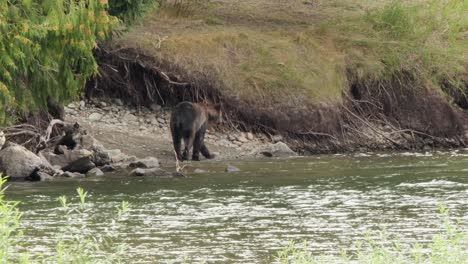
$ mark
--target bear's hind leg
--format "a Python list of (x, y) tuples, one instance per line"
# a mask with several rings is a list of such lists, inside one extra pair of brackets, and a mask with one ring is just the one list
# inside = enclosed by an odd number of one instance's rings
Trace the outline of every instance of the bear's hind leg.
[(184, 145), (185, 145), (183, 154), (182, 155), (182, 159), (184, 160), (188, 160), (189, 152), (192, 147), (194, 143), (195, 136), (195, 132), (191, 132), (189, 136), (190, 137), (184, 137)]

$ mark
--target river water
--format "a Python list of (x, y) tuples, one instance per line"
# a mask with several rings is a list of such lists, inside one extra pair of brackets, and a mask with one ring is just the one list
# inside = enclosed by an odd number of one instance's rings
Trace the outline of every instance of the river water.
[(37, 254), (49, 254), (54, 251), (55, 235), (66, 222), (58, 200), (60, 195), (76, 197), (76, 187), (80, 186), (89, 192), (89, 205), (85, 219), (87, 233), (106, 234), (116, 213), (116, 208), (122, 200), (128, 201), (131, 208), (117, 231), (129, 246), (127, 255), (129, 263), (173, 263), (188, 259), (195, 262), (204, 261), (211, 263), (270, 263), (277, 252), (291, 241), (301, 242), (307, 239), (309, 250), (315, 254), (337, 254), (343, 249), (351, 250), (370, 232), (386, 229), (387, 234), (398, 236), (403, 243), (428, 243), (440, 229), (441, 223), (438, 208), (443, 202), (450, 210), (450, 217), (458, 220), (465, 231), (468, 227), (468, 152), (454, 151), (442, 153), (412, 153), (339, 155), (314, 156), (283, 160), (253, 160), (229, 162), (242, 170), (238, 173), (223, 173), (224, 168), (228, 162), (206, 162), (193, 163), (187, 168), (192, 171), (195, 167), (205, 169), (207, 173), (193, 174), (187, 179), (132, 178), (116, 175), (80, 180), (64, 180), (42, 183), (15, 183), (7, 190), (7, 198), (22, 201), (20, 208), (24, 213), (22, 220), (25, 240), (31, 245), (28, 250)]

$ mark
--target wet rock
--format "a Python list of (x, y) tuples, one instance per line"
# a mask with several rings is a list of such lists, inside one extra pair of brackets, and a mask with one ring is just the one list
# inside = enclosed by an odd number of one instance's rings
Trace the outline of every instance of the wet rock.
[(180, 172), (173, 172), (172, 175), (172, 177), (177, 178), (187, 178), (189, 177), (184, 174)]
[(91, 161), (90, 157), (83, 157), (73, 162), (62, 168), (63, 171), (74, 172), (86, 174), (87, 172), (96, 167), (94, 163)]
[(267, 157), (286, 157), (297, 156), (297, 153), (290, 149), (286, 144), (282, 142), (278, 142), (278, 143), (269, 145), (260, 150), (259, 153)]
[(98, 113), (93, 113), (89, 116), (89, 120), (93, 122), (96, 122), (101, 120), (103, 116), (102, 114)]
[(92, 158), (93, 163), (97, 166), (102, 166), (110, 164), (112, 161), (110, 156), (108, 152), (102, 147), (97, 147), (94, 149), (93, 160)]
[(112, 172), (116, 170), (116, 168), (112, 165), (106, 165), (102, 167), (101, 170), (103, 172)]
[(136, 169), (130, 172), (129, 176), (134, 176), (143, 177), (141, 176), (150, 177), (157, 177), (168, 178), (173, 177), (173, 174), (169, 172), (162, 170), (158, 168), (145, 169), (143, 168), (136, 168)]
[(67, 171), (62, 174), (63, 177), (72, 178), (84, 178), (87, 176), (83, 174), (82, 173), (72, 172)]
[(153, 157), (148, 157), (148, 158), (137, 160), (129, 164), (129, 168), (142, 168), (146, 169), (153, 168), (159, 168), (159, 160)]
[(98, 168), (94, 168), (92, 169), (86, 173), (86, 176), (89, 177), (99, 177), (104, 176), (104, 172), (100, 169)]
[(42, 181), (47, 181), (55, 179), (53, 178), (55, 177), (45, 172), (41, 171), (40, 170), (37, 174), (38, 178), (37, 180)]
[(238, 168), (232, 165), (228, 165), (225, 170), (225, 172), (231, 173), (235, 172), (239, 172), (242, 171)]
[(44, 170), (53, 171), (52, 167), (47, 161), (28, 150), (24, 147), (13, 143), (6, 143), (4, 147), (0, 152), (0, 172), (1, 172), (8, 176), (13, 180), (22, 180), (31, 175), (31, 174), (39, 169)]

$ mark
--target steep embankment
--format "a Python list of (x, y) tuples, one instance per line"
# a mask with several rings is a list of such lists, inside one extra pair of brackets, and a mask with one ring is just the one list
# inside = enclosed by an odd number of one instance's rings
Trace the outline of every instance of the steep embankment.
[(328, 152), (367, 149), (404, 149), (430, 147), (453, 147), (465, 145), (465, 133), (468, 123), (463, 108), (467, 106), (465, 92), (468, 81), (468, 20), (466, 13), (468, 5), (467, 1), (411, 1), (407, 4), (384, 0), (374, 1), (370, 6), (367, 1), (288, 1), (252, 0), (232, 1), (218, 0), (185, 8), (169, 3), (146, 17), (142, 24), (134, 27), (110, 46), (96, 53), (101, 62), (101, 77), (88, 84), (87, 95), (119, 97), (135, 105), (148, 105), (154, 102), (164, 105), (170, 105), (181, 100), (207, 100), (222, 102), (230, 125), (241, 130), (253, 130), (285, 136), (294, 147), (313, 152)]

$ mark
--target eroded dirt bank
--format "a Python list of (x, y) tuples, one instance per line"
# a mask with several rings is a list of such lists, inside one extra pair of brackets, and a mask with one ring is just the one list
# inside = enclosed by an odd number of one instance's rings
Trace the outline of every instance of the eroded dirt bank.
[[(226, 123), (213, 129), (214, 134), (209, 135), (208, 143), (213, 144), (216, 151), (226, 153), (230, 157), (236, 157), (252, 152), (258, 144), (275, 141), (279, 137), (299, 153), (306, 154), (384, 150), (425, 150), (439, 148), (453, 148), (465, 146), (465, 132), (468, 126), (468, 119), (464, 110), (451, 102), (450, 96), (429, 88), (412, 78), (411, 74), (402, 73), (387, 80), (364, 80), (356, 78), (351, 74), (347, 76), (349, 88), (343, 90), (343, 103), (311, 103), (304, 98), (300, 101), (289, 101), (278, 97), (276, 104), (250, 98), (244, 98), (222, 89), (222, 83), (216, 83), (216, 78), (208, 75), (196, 78), (172, 62), (163, 61), (151, 56), (140, 50), (120, 48), (115, 50), (102, 49), (95, 54), (99, 58), (101, 75), (88, 83), (86, 94), (87, 98), (98, 101), (104, 100), (103, 104), (117, 100), (118, 104), (113, 106), (100, 106), (103, 110), (115, 114), (94, 121), (89, 124), (101, 140), (117, 146), (129, 140), (135, 140), (134, 144), (130, 144), (129, 151), (134, 147), (140, 151), (148, 151), (148, 154), (159, 148), (168, 159), (172, 154), (171, 142), (167, 128), (168, 112), (174, 104), (183, 100), (219, 102), (223, 104), (223, 112)], [(243, 143), (236, 145), (236, 139), (241, 132), (256, 135), (252, 144)], [(125, 114), (116, 115), (119, 105), (126, 105), (130, 107)], [(78, 113), (80, 121), (86, 123), (89, 112)], [(139, 112), (138, 117), (132, 115)], [(164, 127), (159, 128), (160, 122)], [(162, 104), (164, 110), (160, 110)]]

